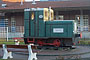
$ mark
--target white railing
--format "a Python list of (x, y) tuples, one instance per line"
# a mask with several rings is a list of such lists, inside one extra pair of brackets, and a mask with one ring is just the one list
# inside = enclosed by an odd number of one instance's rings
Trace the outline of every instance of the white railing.
[[(78, 32), (81, 33), (82, 33), (82, 38), (90, 38), (90, 25), (86, 26), (80, 26), (82, 27), (78, 26)], [(81, 29), (82, 29), (82, 30), (81, 31)]]
[[(19, 26), (13, 27), (9, 26), (8, 28), (6, 27), (0, 27), (0, 38), (7, 38), (7, 34), (8, 36), (8, 38), (21, 37), (23, 37), (24, 31), (24, 26)], [(8, 31), (7, 32), (7, 30), (8, 30)]]
[(78, 26), (78, 30), (77, 28), (78, 32), (89, 32), (90, 30), (90, 26)]
[[(8, 40), (7, 38), (22, 37), (24, 36), (24, 26), (16, 26), (16, 27), (12, 27), (10, 26), (8, 27), (8, 29), (7, 29), (7, 27), (0, 27), (0, 38), (6, 38)], [(82, 32), (83, 33), (83, 37), (89, 37), (90, 36), (90, 26), (82, 26), (83, 31), (81, 31), (81, 27), (80, 26), (78, 26), (78, 32)], [(7, 30), (9, 30), (7, 31)], [(88, 32), (88, 33), (87, 33)], [(86, 35), (85, 35), (86, 34)]]

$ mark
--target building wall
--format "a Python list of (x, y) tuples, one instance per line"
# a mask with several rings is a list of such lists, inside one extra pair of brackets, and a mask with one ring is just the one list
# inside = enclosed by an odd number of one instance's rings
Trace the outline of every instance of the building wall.
[[(0, 16), (0, 23), (3, 23), (1, 24), (0, 25), (0, 38), (7, 38), (7, 27), (8, 27), (8, 38), (21, 37), (23, 37), (24, 31), (24, 13), (22, 12), (17, 12), (13, 13), (15, 12), (11, 13), (9, 12), (4, 14), (6, 15), (4, 16)], [(14, 17), (16, 22), (16, 25), (15, 26), (11, 26), (11, 18)], [(9, 21), (7, 23), (4, 21), (7, 20)], [(4, 25), (8, 23), (8, 26), (7, 26)]]
[(14, 17), (16, 22), (16, 26), (24, 26), (24, 13), (20, 12), (16, 12), (18, 13), (6, 13), (5, 19), (6, 18), (8, 19), (8, 23), (10, 27), (11, 25), (11, 17)]
[[(77, 15), (81, 15), (80, 10), (75, 10), (71, 11), (60, 11), (59, 10), (58, 15), (63, 15), (64, 16), (64, 20), (75, 20), (75, 16)], [(89, 21), (88, 19), (89, 23), (90, 26), (90, 10), (84, 10), (83, 13), (83, 15), (88, 15), (89, 17)]]
[(60, 15), (64, 15), (64, 20), (75, 20), (75, 15), (80, 15), (80, 11), (77, 10), (77, 11), (72, 12), (74, 11), (59, 11), (58, 15), (59, 14)]

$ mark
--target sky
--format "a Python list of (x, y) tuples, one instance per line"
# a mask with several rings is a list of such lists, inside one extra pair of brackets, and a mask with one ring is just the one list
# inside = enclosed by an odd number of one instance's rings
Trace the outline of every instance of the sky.
[[(34, 1), (32, 0), (24, 0), (27, 1)], [(41, 1), (39, 0), (34, 0), (37, 1)]]

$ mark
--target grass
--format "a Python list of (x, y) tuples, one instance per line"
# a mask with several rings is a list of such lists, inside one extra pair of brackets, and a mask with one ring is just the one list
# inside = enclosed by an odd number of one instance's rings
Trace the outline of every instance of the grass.
[[(15, 44), (15, 41), (13, 39), (9, 39), (7, 42), (6, 39), (0, 39), (0, 44), (9, 44), (10, 45)], [(20, 45), (24, 44), (24, 40), (17, 40), (20, 41)]]
[(84, 45), (90, 45), (90, 40), (79, 40), (79, 44)]
[[(14, 40), (9, 40), (7, 43), (6, 39), (0, 39), (0, 44), (4, 44), (13, 45), (15, 44)], [(24, 41), (22, 40), (18, 40), (23, 42), (20, 42), (20, 45), (24, 45)], [(7, 59), (0, 59), (1, 60), (9, 60)]]
[[(4, 41), (2, 42), (0, 42), (0, 44), (7, 44), (12, 45), (16, 43), (14, 42), (13, 42), (9, 41), (11, 42), (7, 41), (9, 42)], [(24, 45), (24, 42), (20, 42), (20, 45)]]
[(7, 59), (0, 59), (1, 60), (9, 60)]
[(16, 44), (13, 42), (6, 42), (2, 41), (4, 42), (0, 42), (0, 44)]
[[(12, 44), (16, 44), (15, 43), (13, 39), (9, 39), (7, 43), (6, 39), (0, 39), (0, 44), (10, 44), (8, 45)], [(79, 43), (80, 41), (79, 45), (90, 45), (90, 39), (79, 39)], [(17, 40), (20, 41), (20, 45), (24, 44), (24, 40)]]

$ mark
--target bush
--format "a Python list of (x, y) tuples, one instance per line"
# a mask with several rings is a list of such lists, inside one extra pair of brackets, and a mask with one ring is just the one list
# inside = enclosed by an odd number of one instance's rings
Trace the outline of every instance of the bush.
[(78, 44), (83, 45), (90, 45), (90, 41), (88, 40), (80, 40), (80, 43)]

